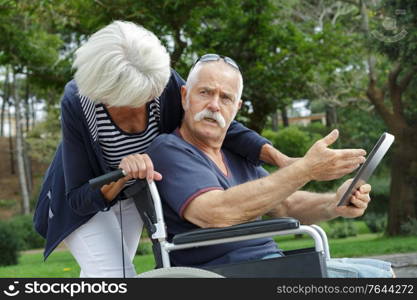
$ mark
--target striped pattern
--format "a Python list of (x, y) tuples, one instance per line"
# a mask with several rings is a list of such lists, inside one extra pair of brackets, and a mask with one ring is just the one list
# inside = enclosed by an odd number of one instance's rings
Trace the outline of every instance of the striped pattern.
[[(86, 97), (82, 96), (80, 98), (84, 114), (92, 137), (94, 141), (98, 140), (102, 150), (104, 160), (111, 169), (116, 169), (121, 162), (122, 158), (131, 154), (144, 153), (150, 144), (159, 134), (160, 107), (159, 98), (156, 98), (149, 103), (148, 110), (148, 122), (147, 127), (144, 131), (136, 133), (128, 133), (124, 132), (116, 126), (105, 108), (103, 104), (96, 104)], [(133, 179), (127, 183), (129, 184), (133, 183)]]
[(93, 141), (97, 141), (98, 139), (98, 135), (96, 117), (96, 107), (95, 103), (88, 98), (88, 97), (80, 95), (80, 101), (85, 118), (86, 118), (90, 133), (93, 139)]

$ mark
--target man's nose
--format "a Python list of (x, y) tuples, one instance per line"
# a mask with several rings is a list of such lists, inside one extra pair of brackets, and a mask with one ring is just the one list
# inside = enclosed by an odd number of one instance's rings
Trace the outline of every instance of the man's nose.
[(210, 100), (210, 102), (208, 104), (208, 109), (209, 109), (214, 112), (219, 111), (220, 109), (220, 98), (219, 96), (215, 94)]

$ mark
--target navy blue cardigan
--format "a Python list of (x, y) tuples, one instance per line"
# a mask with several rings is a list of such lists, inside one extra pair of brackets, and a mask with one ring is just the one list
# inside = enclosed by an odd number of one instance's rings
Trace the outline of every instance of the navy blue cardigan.
[[(94, 189), (89, 186), (88, 181), (93, 178), (110, 171), (104, 161), (97, 137), (92, 136), (83, 111), (75, 81), (73, 80), (66, 85), (61, 103), (61, 121), (63, 138), (45, 175), (44, 180), (38, 200), (34, 216), (34, 227), (46, 240), (44, 255), (45, 259), (63, 239), (80, 226), (85, 223), (99, 211), (106, 211), (119, 199), (120, 195), (113, 201), (108, 203), (103, 196), (99, 188)], [(184, 81), (173, 69), (170, 79), (160, 99), (161, 116), (159, 125), (160, 133), (170, 133), (178, 127), (181, 121), (183, 113), (181, 102), (180, 86), (185, 85)], [(268, 141), (239, 123), (234, 121), (229, 129), (224, 143), (225, 147), (255, 163), (259, 163), (259, 156), (261, 148)]]

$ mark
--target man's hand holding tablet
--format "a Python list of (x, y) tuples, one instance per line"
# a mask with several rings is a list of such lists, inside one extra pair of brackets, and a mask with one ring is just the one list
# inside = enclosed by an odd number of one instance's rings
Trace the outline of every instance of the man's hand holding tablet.
[(394, 136), (388, 133), (383, 133), (380, 138), (371, 151), (365, 161), (361, 166), (347, 189), (339, 201), (338, 206), (344, 206), (349, 205), (349, 200), (355, 193), (360, 186), (366, 183), (394, 141)]

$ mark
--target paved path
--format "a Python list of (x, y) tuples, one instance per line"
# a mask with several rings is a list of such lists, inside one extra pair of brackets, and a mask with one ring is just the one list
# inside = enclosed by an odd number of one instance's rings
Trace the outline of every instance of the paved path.
[(408, 278), (417, 278), (417, 251), (412, 253), (405, 253), (397, 254), (383, 255), (373, 256), (369, 258), (374, 258), (383, 260), (391, 262), (397, 277)]

